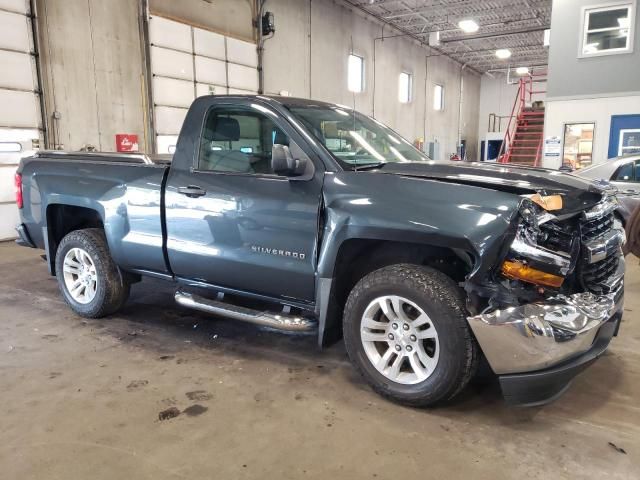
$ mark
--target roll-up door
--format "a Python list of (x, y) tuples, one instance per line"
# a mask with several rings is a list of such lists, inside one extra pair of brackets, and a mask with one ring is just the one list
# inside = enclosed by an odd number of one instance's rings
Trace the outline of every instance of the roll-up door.
[(179, 132), (190, 104), (198, 96), (214, 94), (256, 94), (258, 89), (257, 54), (255, 43), (237, 39), (156, 15), (149, 17), (149, 35), (154, 119), (157, 153), (173, 153)]
[(39, 144), (41, 127), (41, 116), (34, 43), (28, 0), (0, 0), (0, 83), (0, 240), (15, 238), (15, 227), (18, 222), (18, 211), (15, 204), (14, 187), (14, 174), (21, 157), (32, 153)]

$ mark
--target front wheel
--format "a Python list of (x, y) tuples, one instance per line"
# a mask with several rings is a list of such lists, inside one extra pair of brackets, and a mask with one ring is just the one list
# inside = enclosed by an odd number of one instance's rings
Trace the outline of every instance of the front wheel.
[(418, 265), (400, 264), (376, 270), (359, 281), (350, 294), (345, 307), (343, 326), (345, 343), (350, 359), (374, 390), (393, 401), (411, 406), (427, 406), (451, 399), (463, 389), (475, 372), (478, 361), (478, 347), (467, 324), (464, 300), (460, 290), (453, 280), (435, 269)]
[(57, 250), (56, 257), (56, 274), (59, 286), (66, 302), (76, 313), (84, 317), (93, 318), (99, 318), (113, 313), (123, 306), (129, 296), (130, 286), (113, 260), (110, 255), (106, 239), (102, 230), (93, 228), (74, 231), (66, 235), (62, 240)]

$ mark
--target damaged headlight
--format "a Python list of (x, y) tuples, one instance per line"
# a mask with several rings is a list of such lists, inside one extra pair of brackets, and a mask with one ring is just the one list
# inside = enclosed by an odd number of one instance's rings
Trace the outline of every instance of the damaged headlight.
[[(514, 279), (541, 286), (560, 288), (565, 278), (572, 270), (573, 243), (570, 239), (567, 252), (549, 249), (546, 244), (550, 236), (559, 234), (549, 225), (541, 229), (544, 224), (556, 220), (555, 216), (542, 207), (545, 198), (538, 195), (537, 198), (528, 197), (523, 199), (519, 208), (519, 215), (516, 236), (510, 248), (509, 253), (501, 268), (502, 273), (506, 278)], [(562, 201), (553, 200), (553, 206), (557, 207)]]
[(532, 229), (537, 230), (539, 226), (538, 217), (539, 213), (538, 208), (532, 200), (525, 198), (521, 203), (519, 208), (519, 212), (522, 222), (528, 227)]

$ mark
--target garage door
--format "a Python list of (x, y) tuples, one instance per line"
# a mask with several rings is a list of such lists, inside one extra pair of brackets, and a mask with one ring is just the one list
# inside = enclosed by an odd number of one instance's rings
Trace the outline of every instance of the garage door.
[(18, 213), (14, 199), (14, 174), (19, 161), (22, 156), (31, 154), (38, 144), (40, 136), (41, 119), (34, 51), (33, 37), (29, 13), (29, 2), (25, 0), (0, 0), (0, 82), (0, 240), (15, 238), (15, 226), (18, 221)]
[(173, 153), (179, 132), (190, 104), (198, 96), (213, 94), (257, 94), (258, 86), (257, 57), (256, 44), (225, 36), (218, 33), (154, 15), (149, 18), (149, 32), (154, 116), (157, 153)]

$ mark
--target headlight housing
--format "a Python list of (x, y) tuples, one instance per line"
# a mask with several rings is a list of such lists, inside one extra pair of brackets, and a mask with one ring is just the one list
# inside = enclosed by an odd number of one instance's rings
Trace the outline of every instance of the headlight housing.
[(520, 218), (525, 225), (536, 230), (538, 229), (539, 225), (538, 217), (539, 213), (539, 209), (533, 201), (525, 197), (521, 203), (519, 209)]
[(556, 232), (548, 228), (541, 228), (545, 223), (555, 220), (555, 216), (542, 208), (539, 203), (530, 198), (523, 198), (519, 208), (519, 215), (516, 235), (505, 260), (501, 267), (501, 273), (507, 278), (520, 280), (529, 283), (540, 286), (558, 288), (562, 285), (565, 276), (571, 273), (575, 264), (573, 260), (573, 249), (567, 252), (555, 251), (544, 246), (549, 236), (549, 231)]

